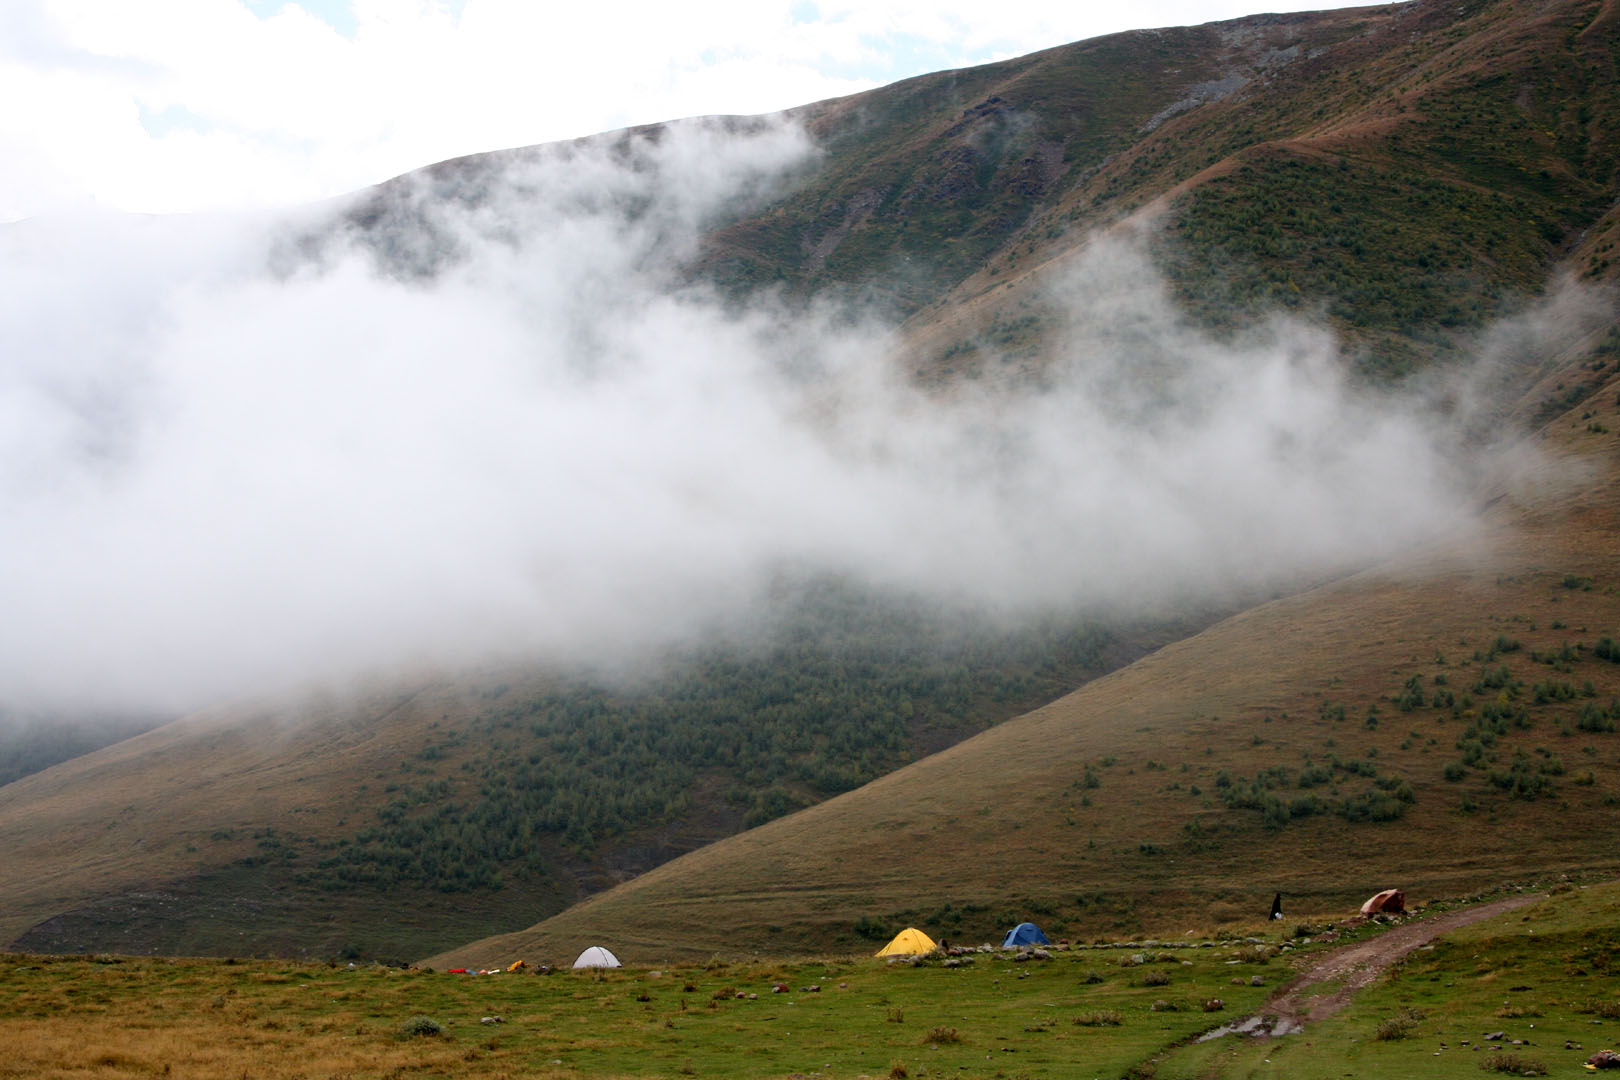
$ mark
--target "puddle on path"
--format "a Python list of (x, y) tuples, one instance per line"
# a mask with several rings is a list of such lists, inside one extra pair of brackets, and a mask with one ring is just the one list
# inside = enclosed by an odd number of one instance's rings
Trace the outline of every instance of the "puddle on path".
[(1258, 1038), (1296, 1034), (1304, 1030), (1299, 1022), (1287, 1017), (1256, 1015), (1215, 1028), (1199, 1036), (1195, 1042), (1202, 1043), (1231, 1034), (1235, 1034)]

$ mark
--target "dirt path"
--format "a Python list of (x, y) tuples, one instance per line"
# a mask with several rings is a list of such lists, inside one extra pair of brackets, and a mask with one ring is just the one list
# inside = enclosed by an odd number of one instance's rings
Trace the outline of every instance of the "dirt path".
[[(1450, 931), (1542, 900), (1541, 894), (1522, 894), (1409, 923), (1362, 941), (1330, 951), (1280, 989), (1257, 1014), (1209, 1033), (1198, 1041), (1234, 1032), (1257, 1037), (1292, 1034), (1303, 1030), (1305, 1024), (1325, 1019), (1345, 1006), (1354, 993), (1370, 984), (1394, 963), (1421, 946)], [(1342, 980), (1341, 985), (1330, 994), (1309, 997), (1311, 989), (1331, 980)]]

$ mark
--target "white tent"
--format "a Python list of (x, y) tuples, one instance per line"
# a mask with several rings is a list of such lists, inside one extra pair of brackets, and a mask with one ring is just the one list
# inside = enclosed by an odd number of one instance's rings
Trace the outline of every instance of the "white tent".
[(591, 946), (583, 951), (573, 964), (573, 968), (615, 968), (621, 966), (620, 961), (608, 950), (600, 946)]

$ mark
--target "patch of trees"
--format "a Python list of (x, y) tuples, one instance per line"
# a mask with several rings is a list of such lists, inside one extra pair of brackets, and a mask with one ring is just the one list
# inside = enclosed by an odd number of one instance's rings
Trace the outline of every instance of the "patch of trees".
[(1517, 185), (1483, 186), (1434, 172), (1427, 161), (1323, 160), (1279, 153), (1255, 160), (1193, 189), (1178, 203), (1175, 220), (1160, 249), (1160, 260), (1188, 311), (1215, 329), (1240, 326), (1260, 313), (1278, 309), (1312, 311), (1323, 305), (1341, 331), (1376, 345), (1360, 361), (1372, 375), (1399, 376), (1449, 346), (1452, 334), (1481, 325), (1537, 290), (1551, 248), (1570, 220), (1587, 221), (1590, 210), (1571, 206), (1569, 192), (1528, 190)]
[[(1269, 828), (1280, 828), (1291, 822), (1315, 816), (1337, 816), (1351, 822), (1379, 822), (1399, 819), (1416, 798), (1409, 780), (1399, 776), (1381, 776), (1373, 762), (1363, 759), (1343, 759), (1331, 754), (1324, 763), (1307, 758), (1297, 773), (1282, 765), (1264, 769), (1251, 778), (1236, 776), (1223, 769), (1217, 773), (1214, 787), (1226, 808), (1257, 811)], [(1336, 786), (1341, 778), (1360, 777), (1374, 781), (1366, 790), (1342, 796)], [(1331, 794), (1321, 794), (1311, 789), (1331, 787)], [(1306, 794), (1290, 795), (1290, 788)]]
[(1011, 632), (987, 632), (917, 606), (825, 584), (803, 590), (779, 631), (760, 647), (707, 648), (640, 686), (562, 680), (514, 701), (507, 694), (468, 731), (449, 734), (417, 758), (449, 771), (428, 784), (396, 790), (369, 826), (322, 853), (301, 879), (333, 890), (407, 882), (448, 891), (497, 888), (509, 878), (544, 874), (547, 849), (586, 858), (643, 829), (678, 823), (704, 800), (724, 805), (739, 826), (754, 826), (877, 778), (926, 752), (1045, 702), (1102, 671), (1107, 631), (1075, 620)]

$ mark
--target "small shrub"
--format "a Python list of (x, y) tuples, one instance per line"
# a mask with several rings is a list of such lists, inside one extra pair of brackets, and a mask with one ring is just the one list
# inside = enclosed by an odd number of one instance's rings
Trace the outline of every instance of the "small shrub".
[(1091, 1012), (1083, 1013), (1075, 1017), (1073, 1021), (1074, 1025), (1091, 1027), (1112, 1026), (1120, 1026), (1123, 1021), (1122, 1014), (1116, 1010), (1097, 1010)]
[(1094, 969), (1086, 972), (1081, 981), (1086, 984), (1101, 984), (1104, 980), (1103, 975), (1098, 971)]
[(897, 1061), (893, 1061), (889, 1073), (891, 1080), (904, 1080), (910, 1075), (907, 1067), (903, 1062)]
[(930, 1030), (921, 1041), (927, 1044), (952, 1044), (961, 1042), (957, 1028), (940, 1026)]
[(1481, 1061), (1480, 1066), (1482, 1070), (1521, 1076), (1542, 1076), (1548, 1073), (1546, 1065), (1541, 1061), (1521, 1056), (1515, 1053), (1497, 1052), (1489, 1055)]
[(1613, 732), (1616, 728), (1616, 718), (1620, 716), (1620, 702), (1613, 703), (1607, 708), (1601, 707), (1593, 702), (1586, 702), (1582, 707), (1578, 715), (1577, 727), (1582, 731), (1593, 732)]
[(1159, 986), (1168, 985), (1171, 980), (1170, 973), (1160, 970), (1147, 971), (1141, 978), (1140, 982), (1141, 986)]
[(439, 1022), (425, 1015), (417, 1015), (409, 1018), (397, 1028), (397, 1036), (402, 1039), (407, 1039), (415, 1037), (437, 1037), (443, 1034), (444, 1028)]
[(1383, 1041), (1399, 1040), (1407, 1038), (1411, 1032), (1412, 1025), (1406, 1021), (1398, 1018), (1388, 1018), (1380, 1022), (1375, 1031), (1376, 1039)]
[(1498, 1018), (1509, 1019), (1515, 1019), (1540, 1017), (1544, 1014), (1540, 1010), (1533, 1007), (1510, 1005), (1506, 1005), (1496, 1010), (1495, 1014)]
[(1211, 998), (1203, 1001), (1201, 1005), (1203, 1011), (1207, 1013), (1220, 1011), (1225, 1008), (1225, 1004), (1224, 1000), (1217, 998)]
[(903, 1009), (897, 1008), (888, 1008), (886, 1018), (887, 1022), (895, 1023), (899, 1024), (904, 1022), (904, 1013)]
[(1376, 1038), (1383, 1041), (1406, 1039), (1425, 1015), (1422, 1011), (1408, 1008), (1400, 1010), (1396, 1015), (1381, 1021), (1375, 1030)]

